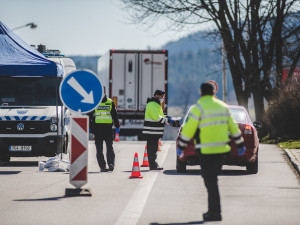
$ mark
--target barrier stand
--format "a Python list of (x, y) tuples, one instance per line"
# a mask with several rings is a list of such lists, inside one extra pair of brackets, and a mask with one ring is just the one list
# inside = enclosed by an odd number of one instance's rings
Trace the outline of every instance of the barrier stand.
[(81, 187), (87, 183), (87, 173), (88, 151), (88, 137), (89, 125), (87, 116), (79, 116), (77, 117), (72, 117), (70, 123), (71, 121), (71, 153), (70, 176), (70, 183), (77, 189), (66, 188), (65, 192), (65, 196), (92, 196), (90, 189), (81, 189)]

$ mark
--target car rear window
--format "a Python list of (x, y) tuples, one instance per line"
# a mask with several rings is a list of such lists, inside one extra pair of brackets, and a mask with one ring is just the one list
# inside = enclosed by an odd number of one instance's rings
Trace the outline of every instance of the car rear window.
[(244, 111), (245, 110), (233, 108), (230, 108), (230, 111), (235, 121), (239, 123), (247, 123), (246, 115)]

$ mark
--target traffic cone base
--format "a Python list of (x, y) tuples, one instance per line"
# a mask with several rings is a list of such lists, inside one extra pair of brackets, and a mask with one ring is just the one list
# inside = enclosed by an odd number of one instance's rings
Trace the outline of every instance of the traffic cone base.
[(128, 178), (143, 178), (141, 175), (139, 166), (138, 155), (136, 152), (135, 155), (133, 165), (131, 176)]
[(158, 145), (158, 151), (161, 151), (160, 147)]

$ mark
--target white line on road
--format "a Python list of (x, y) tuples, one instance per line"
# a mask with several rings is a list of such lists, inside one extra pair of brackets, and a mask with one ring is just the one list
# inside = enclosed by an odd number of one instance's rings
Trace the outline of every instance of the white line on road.
[[(133, 195), (128, 203), (125, 208), (115, 225), (135, 225), (137, 224), (142, 213), (147, 200), (153, 185), (159, 173), (160, 172), (154, 171), (146, 174), (137, 187), (134, 192)], [(158, 160), (158, 164), (162, 166), (166, 158), (169, 149), (171, 144), (165, 144), (164, 148), (162, 150), (159, 154)]]

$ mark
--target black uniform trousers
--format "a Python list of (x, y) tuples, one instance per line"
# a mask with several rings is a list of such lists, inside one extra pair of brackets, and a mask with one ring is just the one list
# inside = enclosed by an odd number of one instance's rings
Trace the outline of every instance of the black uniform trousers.
[(159, 137), (157, 136), (147, 135), (147, 150), (149, 165), (150, 168), (157, 168), (158, 166), (157, 162), (156, 162), (158, 146)]
[(113, 148), (113, 141), (112, 128), (98, 128), (97, 126), (95, 134), (95, 142), (97, 153), (97, 158), (98, 164), (101, 169), (105, 169), (106, 167), (106, 162), (104, 158), (103, 149), (103, 141), (105, 141), (106, 145), (107, 153), (106, 151), (107, 164), (110, 165), (110, 164), (114, 165), (115, 161), (115, 154)]
[(222, 166), (224, 159), (225, 154), (199, 154), (199, 161), (200, 163), (202, 176), (204, 180), (205, 185), (207, 189), (208, 195), (208, 212), (214, 214), (220, 214), (221, 212), (220, 198), (218, 186), (218, 177), (217, 177), (221, 172)]

